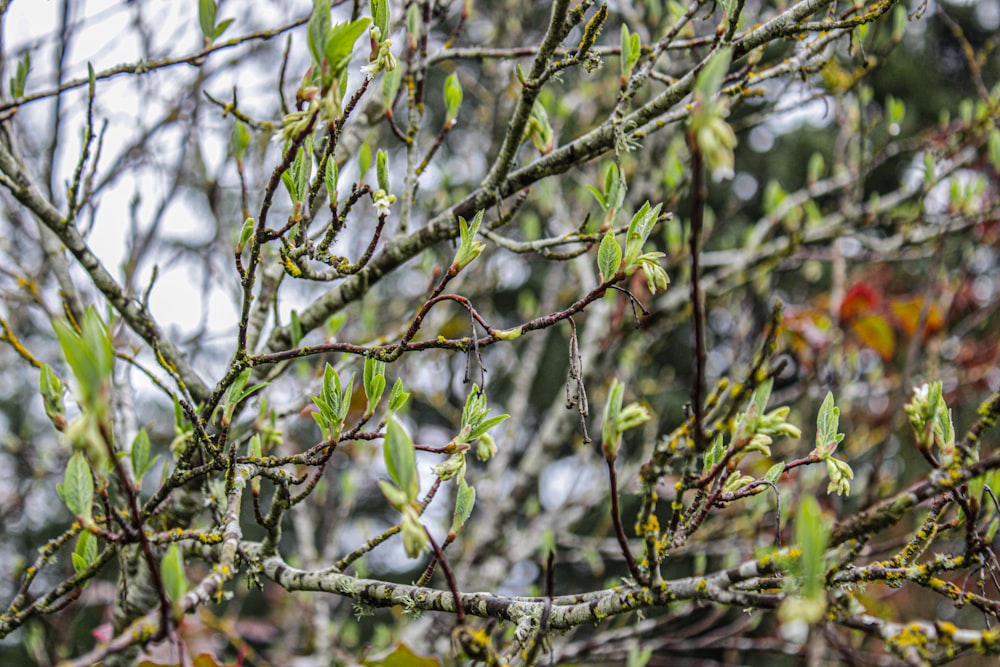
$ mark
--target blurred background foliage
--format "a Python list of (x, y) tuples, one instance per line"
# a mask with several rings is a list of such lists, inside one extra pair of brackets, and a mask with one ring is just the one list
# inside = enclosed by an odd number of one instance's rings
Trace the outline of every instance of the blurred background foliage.
[[(905, 3), (911, 16), (900, 31), (890, 17), (830, 46), (816, 71), (791, 71), (736, 95), (729, 120), (739, 139), (733, 173), (715, 173), (709, 182), (704, 284), (707, 296), (708, 385), (746, 370), (777, 300), (785, 304), (786, 328), (778, 343), (775, 405), (790, 405), (804, 440), (781, 442), (749, 472), (761, 477), (771, 463), (807, 454), (818, 403), (832, 389), (842, 410), (843, 456), (856, 472), (851, 497), (825, 496), (823, 471), (806, 470), (790, 483), (786, 515), (798, 494), (817, 494), (829, 516), (846, 516), (927, 472), (901, 409), (915, 385), (940, 378), (960, 434), (973, 422), (980, 401), (1000, 387), (999, 155), (989, 153), (984, 135), (997, 132), (1000, 1)], [(226, 147), (233, 118), (207, 98), (232, 99), (255, 124), (246, 169), (255, 193), (277, 161), (268, 130), (285, 112), (275, 84), (288, 48), (284, 97), (290, 101), (309, 57), (300, 30), (213, 58), (202, 66), (109, 83), (95, 98), (95, 114), (111, 121), (86, 225), (102, 256), (138, 293), (151, 286), (152, 306), (207, 378), (219, 374), (229, 358), (239, 286), (230, 264), (241, 212), (239, 183)], [(583, 442), (575, 416), (565, 410), (570, 329), (562, 326), (483, 351), (482, 360), (439, 350), (405, 357), (389, 369), (414, 393), (410, 416), (418, 442), (446, 443), (473, 381), (485, 385), (493, 407), (514, 417), (500, 429), (498, 459), (477, 471), (479, 503), (466, 538), (450, 551), (464, 588), (519, 595), (543, 593), (543, 546), (557, 545), (556, 591), (563, 594), (616, 583), (626, 571), (614, 540), (599, 450)], [(672, 215), (653, 233), (673, 285), (653, 297), (640, 278), (629, 285), (644, 310), (610, 292), (586, 361), (592, 433), (612, 375), (656, 416), (648, 425), (626, 435), (620, 463), (625, 524), (630, 533), (639, 501), (634, 480), (652, 441), (684, 421), (693, 371), (689, 262), (690, 173), (682, 123), (673, 123), (620, 156), (629, 188), (624, 211), (630, 213), (648, 199)], [(238, 586), (229, 605), (185, 620), (185, 641), (244, 664), (300, 664), (321, 646), (335, 663), (370, 645), (374, 656), (402, 641), (432, 653), (446, 647), (450, 626), (429, 614), (408, 623), (397, 609), (372, 612), (317, 594), (282, 596), (269, 584), (260, 592)], [(52, 502), (64, 455), (37, 398), (37, 376), (8, 346), (1, 346), (0, 600), (12, 597), (19, 574), (38, 547), (65, 529), (69, 514)], [(558, 664), (622, 664), (637, 640), (654, 651), (649, 664), (800, 664), (810, 651), (779, 634), (775, 616), (690, 604), (581, 629), (553, 649)], [(515, 57), (470, 56), (436, 61), (428, 73), (425, 142), (444, 124), (443, 80), (455, 71), (464, 89), (463, 111), (421, 179), (413, 220), (426, 220), (478, 188), (500, 141), (516, 94)], [(341, 448), (303, 517), (287, 529), (283, 551), (301, 567), (320, 565), (396, 521), (374, 485), (382, 449), (358, 442)], [(594, 252), (561, 262), (488, 244), (489, 250), (455, 286), (496, 329), (565, 307), (593, 285)], [(4, 321), (34, 354), (53, 364), (59, 358), (48, 320), (60, 310), (55, 278), (47, 269), (42, 236), (5, 192), (0, 274)], [(596, 230), (601, 211), (585, 186), (600, 187), (610, 158), (590, 161), (502, 203), (511, 220), (494, 230), (514, 243)], [(305, 340), (394, 340), (455, 249), (445, 242), (425, 251)], [(774, 540), (774, 497), (766, 493), (719, 512), (664, 565), (669, 578), (735, 565)], [(0, 643), (0, 663), (45, 664), (88, 648), (114, 594), (114, 573), (89, 588), (74, 612), (47, 616)], [(610, 115), (619, 91), (617, 56), (606, 53), (588, 70), (569, 69), (539, 97), (556, 148), (592, 129)], [(78, 91), (19, 110), (25, 154), (55, 198), (76, 159), (83, 93)], [(157, 3), (128, 1), (93, 13), (82, 3), (68, 3), (74, 32), (92, 36), (116, 21), (133, 34), (140, 59), (192, 51), (190, 20)], [(474, 2), (457, 47), (507, 49), (540, 43), (548, 15), (547, 2)], [(303, 450), (318, 437), (306, 405), (325, 361), (359, 371), (356, 358), (293, 361), (268, 396), (282, 417), (285, 454)], [(382, 120), (383, 100), (372, 94), (347, 130), (337, 155), (344, 181), (375, 178), (357, 171), (361, 146), (388, 151), (394, 184), (404, 182), (405, 151)], [(920, 617), (982, 627), (984, 616), (919, 589), (870, 588), (870, 607), (899, 622)], [(673, 21), (671, 2), (616, 3), (598, 45), (614, 47), (622, 21), (648, 45)], [(307, 16), (308, 2), (219, 3), (243, 34)], [(159, 452), (174, 438), (170, 403), (140, 382), (132, 398)], [(410, 583), (424, 569), (391, 544), (355, 563), (355, 573)], [(58, 31), (8, 47), (5, 80), (23, 51), (32, 53), (32, 84), (54, 83), (53, 52), (61, 43)], [(892, 665), (883, 648), (831, 627), (828, 659)], [(706, 53), (703, 46), (671, 50), (636, 106), (691, 69)], [(427, 336), (461, 337), (471, 332), (464, 310), (437, 307), (422, 327)], [(275, 323), (286, 322), (324, 287), (285, 281)], [(462, 3), (434, 2), (432, 56), (457, 27)], [(722, 10), (708, 1), (680, 39), (712, 33)], [(359, 217), (337, 251), (356, 258), (370, 240)], [(948, 172), (941, 166), (966, 144), (976, 155)], [(795, 42), (782, 42), (767, 61), (795, 56)], [(748, 16), (787, 3), (747, 0)], [(878, 536), (889, 550), (911, 524)], [(519, 150), (519, 166), (539, 156), (529, 140)], [(14, 1), (7, 19), (39, 10)], [(450, 515), (430, 508), (427, 520), (447, 524)], [(276, 220), (288, 213), (288, 201), (276, 202)], [(666, 479), (660, 495), (669, 500), (673, 480)], [(320, 607), (328, 625), (312, 624)], [(405, 117), (405, 94), (394, 115)]]

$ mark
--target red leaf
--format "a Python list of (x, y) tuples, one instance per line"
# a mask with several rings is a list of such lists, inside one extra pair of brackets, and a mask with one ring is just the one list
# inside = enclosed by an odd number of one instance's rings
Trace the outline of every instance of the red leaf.
[(872, 311), (877, 307), (880, 301), (879, 295), (869, 285), (862, 283), (857, 283), (848, 290), (840, 306), (839, 314), (842, 321), (847, 321)]

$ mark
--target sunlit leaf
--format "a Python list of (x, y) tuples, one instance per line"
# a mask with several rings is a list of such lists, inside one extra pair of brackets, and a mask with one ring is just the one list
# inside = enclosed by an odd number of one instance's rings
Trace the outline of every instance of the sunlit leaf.
[(422, 656), (416, 653), (405, 644), (400, 642), (395, 645), (392, 649), (375, 657), (365, 659), (360, 662), (365, 667), (442, 667), (439, 658), (428, 656)]
[[(895, 320), (907, 337), (912, 337), (916, 335), (921, 313), (924, 307), (924, 301), (922, 296), (914, 296), (894, 299), (889, 303), (890, 310)], [(944, 314), (939, 303), (932, 301), (927, 308), (926, 320), (924, 326), (924, 336), (930, 335), (941, 331), (945, 324)]]
[(876, 351), (885, 362), (891, 360), (895, 352), (895, 334), (889, 322), (883, 317), (879, 315), (865, 315), (855, 318), (848, 327), (862, 344)]

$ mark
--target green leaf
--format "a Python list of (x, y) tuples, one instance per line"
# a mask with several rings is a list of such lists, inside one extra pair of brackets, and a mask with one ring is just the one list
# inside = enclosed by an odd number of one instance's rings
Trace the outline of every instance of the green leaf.
[(395, 412), (401, 409), (405, 404), (409, 398), (410, 394), (404, 391), (403, 383), (401, 379), (397, 379), (390, 393), (389, 402), (389, 412)]
[(638, 643), (634, 643), (629, 646), (629, 651), (626, 659), (626, 663), (625, 667), (646, 667), (652, 656), (653, 649), (648, 647), (641, 649)]
[(445, 80), (444, 87), (444, 97), (446, 108), (446, 120), (453, 121), (456, 119), (463, 100), (463, 90), (456, 72), (452, 72)]
[(175, 436), (185, 432), (188, 426), (183, 409), (176, 395), (173, 397), (174, 413), (174, 420)]
[(477, 235), (485, 212), (481, 210), (476, 215), (470, 224), (463, 217), (459, 216), (460, 236), (460, 245), (452, 265), (456, 271), (460, 271), (480, 255), (485, 248), (485, 244), (476, 240)]
[(995, 128), (990, 131), (988, 142), (988, 150), (989, 160), (995, 171), (1000, 172), (1000, 129)]
[(241, 230), (239, 240), (236, 249), (237, 254), (241, 253), (246, 246), (247, 242), (249, 242), (254, 232), (255, 224), (254, 218), (247, 218)]
[(595, 187), (591, 185), (584, 186), (594, 197), (600, 205), (602, 209), (607, 209), (607, 203), (605, 199), (603, 194)]
[(983, 540), (985, 544), (992, 544), (995, 537), (1000, 526), (1000, 520), (994, 518), (988, 525), (987, 529), (983, 535)]
[(389, 114), (391, 110), (401, 83), (402, 73), (402, 69), (398, 67), (393, 69), (384, 71), (382, 86), (383, 100), (383, 112)]
[[(890, 95), (886, 99), (886, 115), (888, 123), (892, 126), (897, 126), (895, 134), (898, 134), (898, 127), (904, 120), (906, 111), (905, 104), (902, 100)], [(892, 129), (890, 126), (890, 133), (892, 133)]]
[(247, 367), (241, 373), (227, 389), (220, 404), (224, 414), (223, 421), (226, 426), (230, 423), (237, 407), (250, 396), (268, 385), (270, 383), (261, 383), (254, 385), (249, 388), (245, 388), (253, 369)]
[(375, 378), (373, 382), (372, 395), (370, 401), (370, 405), (369, 410), (373, 410), (378, 403), (384, 391), (386, 381), (384, 376), (379, 375)]
[(804, 599), (809, 600), (822, 599), (825, 589), (825, 554), (828, 542), (828, 529), (818, 503), (812, 495), (806, 495), (800, 501), (795, 521), (795, 541), (800, 550), (799, 571)]
[(624, 260), (626, 275), (631, 275), (640, 268), (639, 261), (644, 246), (658, 218), (662, 204), (658, 204), (652, 208), (647, 200), (643, 205), (634, 215), (630, 223), (626, 237), (626, 244)]
[(751, 402), (754, 409), (753, 417), (758, 420), (766, 414), (766, 407), (769, 400), (773, 385), (773, 378), (768, 378), (756, 388), (752, 396)]
[(396, 485), (389, 481), (381, 479), (377, 481), (379, 488), (388, 501), (395, 509), (399, 510), (409, 502), (406, 493), (399, 489)]
[(231, 135), (231, 143), (235, 159), (239, 162), (242, 162), (250, 143), (250, 135), (244, 123), (240, 120), (236, 120)]
[(331, 17), (329, 0), (313, 0), (313, 6), (308, 25), (308, 45), (314, 66), (319, 68), (325, 56), (326, 43), (330, 33)]
[(334, 440), (333, 426), (336, 421), (331, 418), (329, 408), (324, 407), (319, 398), (315, 397), (311, 397), (311, 399), (320, 411), (311, 413), (312, 417), (321, 430), (324, 441), (330, 441)]
[(305, 146), (299, 148), (295, 159), (290, 168), (295, 181), (296, 195), (295, 201), (304, 201), (305, 197), (308, 192), (308, 187), (312, 169), (312, 144), (311, 137), (306, 139)]
[(832, 391), (828, 393), (820, 407), (817, 418), (817, 433), (816, 450), (820, 456), (825, 458), (833, 453), (838, 445), (844, 438), (844, 434), (838, 434), (839, 418), (839, 409), (835, 406)]
[(416, 558), (428, 547), (428, 534), (426, 529), (420, 521), (420, 517), (412, 503), (410, 503), (401, 510), (402, 514), (401, 531), (404, 548), (409, 558)]
[(641, 54), (641, 39), (638, 33), (633, 33), (630, 38), (630, 50), (629, 61), (630, 69), (637, 61)]
[(620, 170), (619, 169), (617, 163), (611, 162), (605, 172), (604, 193), (606, 194), (610, 193), (612, 189), (616, 184), (619, 179)]
[[(331, 424), (337, 422), (341, 397), (341, 385), (338, 374), (328, 362), (324, 370), (323, 385), (320, 394), (311, 398), (319, 410), (319, 415), (327, 421), (320, 423), (321, 427), (325, 424)], [(314, 412), (314, 417), (318, 416)]]
[(215, 0), (199, 0), (199, 22), (202, 33), (206, 40), (210, 41), (214, 38), (217, 8)]
[(70, 512), (87, 522), (91, 519), (94, 490), (93, 480), (89, 464), (83, 454), (78, 451), (68, 461), (63, 484), (59, 486), (60, 495)]
[(623, 80), (627, 79), (631, 74), (633, 68), (638, 59), (641, 54), (641, 39), (637, 33), (631, 34), (627, 26), (623, 23), (621, 31), (621, 75)]
[(137, 484), (141, 484), (141, 480), (152, 464), (150, 457), (150, 442), (149, 437), (145, 429), (140, 429), (133, 440), (130, 453), (132, 466)]
[(336, 335), (343, 327), (347, 322), (347, 315), (342, 312), (335, 314), (328, 318), (325, 324), (325, 331), (328, 339), (333, 339)]
[(724, 79), (728, 71), (731, 58), (731, 48), (727, 46), (716, 51), (709, 59), (697, 77), (694, 90), (705, 100), (715, 96), (721, 88)]
[(387, 155), (385, 151), (379, 148), (376, 155), (376, 168), (378, 187), (382, 190), (388, 193), (390, 189), (390, 184), (387, 166)]
[(93, 563), (96, 559), (98, 555), (97, 537), (88, 531), (82, 531), (78, 537), (75, 549), (72, 555), (73, 559), (74, 570), (79, 574)]
[(337, 414), (337, 418), (341, 422), (345, 421), (350, 408), (353, 394), (355, 374), (352, 373), (345, 384), (341, 400)]
[(164, 588), (168, 597), (173, 604), (175, 617), (180, 615), (181, 610), (180, 605), (187, 591), (187, 581), (184, 568), (183, 558), (179, 546), (173, 542), (167, 549), (161, 561), (161, 572)]
[(725, 448), (723, 444), (723, 437), (720, 432), (714, 439), (710, 448), (706, 452), (704, 457), (703, 474), (707, 473), (713, 467), (722, 460), (725, 454)]
[(261, 437), (256, 433), (250, 439), (248, 443), (248, 456), (252, 458), (259, 459), (262, 455)]
[[(88, 564), (80, 555), (75, 552), (71, 554), (72, 563), (74, 568), (74, 571), (78, 574), (85, 570)], [(89, 534), (85, 532), (84, 535)]]
[(377, 360), (371, 357), (366, 357), (363, 378), (363, 382), (366, 395), (368, 412), (373, 412), (381, 398), (385, 385), (385, 379), (384, 375), (385, 367), (385, 362)]
[(372, 158), (371, 154), (371, 150), (367, 143), (363, 143), (359, 149), (358, 158), (359, 180), (363, 181), (371, 167)]
[(414, 448), (412, 439), (395, 415), (391, 414), (387, 421), (383, 450), (385, 462), (390, 476), (398, 488), (404, 492), (408, 502), (415, 502), (419, 493), (419, 478), (417, 473)]
[(338, 373), (333, 368), (328, 362), (324, 370), (323, 386), (321, 395), (326, 404), (338, 412), (342, 394), (342, 388)]
[(621, 27), (621, 38), (620, 42), (621, 52), (620, 60), (621, 64), (621, 75), (623, 79), (627, 79), (630, 74), (631, 69), (628, 63), (631, 54), (630, 51), (631, 44), (630, 37), (630, 33), (627, 25), (623, 23)]
[(607, 461), (615, 461), (621, 437), (618, 425), (623, 401), (624, 385), (616, 377), (612, 382), (605, 405), (603, 416), (601, 432), (602, 442), (602, 450)]
[(338, 199), (337, 188), (339, 173), (336, 162), (331, 155), (327, 161), (324, 176), (324, 181), (327, 191), (328, 197), (332, 207), (336, 207)]
[(816, 182), (822, 177), (825, 170), (825, 162), (822, 154), (818, 152), (814, 152), (810, 157), (807, 168), (807, 182), (812, 183)]
[(765, 187), (762, 199), (762, 208), (766, 214), (772, 214), (786, 198), (787, 194), (776, 180), (771, 180)]
[(500, 414), (480, 422), (479, 425), (472, 429), (468, 440), (474, 440), (480, 437), (495, 426), (501, 423), (511, 416), (508, 414)]
[(216, 27), (212, 37), (213, 41), (218, 39), (228, 28), (233, 22), (235, 18), (229, 18), (220, 22)]
[(609, 167), (606, 178), (606, 187), (605, 194), (608, 207), (616, 211), (623, 205), (625, 196), (627, 192), (627, 187), (624, 176), (620, 171), (617, 164), (612, 163)]
[(898, 42), (902, 37), (905, 32), (908, 18), (907, 13), (908, 15), (906, 4), (897, 6), (892, 18), (893, 27), (892, 32), (892, 38), (893, 42)]
[(109, 333), (94, 306), (89, 306), (84, 314), (79, 334), (64, 320), (55, 320), (53, 324), (62, 352), (76, 379), (80, 402), (85, 407), (102, 415), (106, 409), (102, 389), (103, 385), (110, 380), (114, 362), (114, 353)]
[(48, 364), (42, 364), (39, 377), (39, 389), (43, 400), (43, 404), (46, 415), (57, 429), (61, 431), (65, 429), (66, 425), (64, 398), (66, 391), (66, 385), (55, 373)]
[(295, 180), (289, 170), (287, 170), (281, 174), (281, 179), (287, 190), (292, 201), (295, 202), (302, 201), (299, 197)]
[(529, 119), (525, 129), (524, 139), (530, 139), (535, 147), (541, 154), (546, 155), (550, 153), (554, 146), (555, 136), (546, 110), (540, 99), (536, 99), (533, 105)]
[(369, 17), (362, 17), (352, 22), (339, 24), (333, 27), (328, 34), (324, 49), (333, 77), (339, 77), (350, 61), (355, 42), (364, 33), (371, 21)]
[(383, 41), (388, 37), (390, 18), (390, 8), (388, 0), (370, 0), (370, 9), (373, 19), (374, 26), (379, 30), (380, 40)]
[(290, 316), (289, 333), (290, 335), (292, 348), (298, 348), (304, 335), (301, 320), (296, 310), (292, 309)]
[(615, 237), (613, 232), (610, 229), (605, 235), (600, 245), (598, 255), (598, 264), (601, 275), (601, 281), (606, 282), (614, 278), (618, 271), (621, 265), (622, 255), (622, 250), (620, 245)]
[(12, 98), (18, 98), (23, 96), (27, 76), (30, 70), (30, 53), (26, 52), (22, 60), (18, 62), (15, 76), (11, 77), (9, 84)]
[(420, 11), (420, 5), (412, 2), (407, 9), (406, 22), (406, 29), (411, 39), (415, 39), (419, 32), (422, 23)]
[(450, 535), (457, 535), (465, 524), (474, 508), (476, 495), (474, 488), (468, 485), (464, 479), (461, 479), (457, 490), (456, 503), (453, 519), (450, 529)]
[(368, 144), (361, 144), (361, 147), (358, 151), (358, 179), (364, 181), (369, 169), (372, 169), (372, 149), (368, 147)]
[(770, 467), (765, 474), (764, 479), (769, 482), (774, 483), (779, 479), (784, 470), (784, 463), (777, 463)]

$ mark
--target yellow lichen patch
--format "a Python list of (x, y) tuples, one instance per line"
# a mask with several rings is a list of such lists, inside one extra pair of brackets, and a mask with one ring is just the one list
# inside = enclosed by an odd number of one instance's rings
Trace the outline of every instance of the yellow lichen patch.
[(914, 646), (921, 648), (925, 647), (930, 641), (922, 625), (916, 623), (912, 623), (903, 627), (899, 634), (892, 638), (891, 642), (900, 647)]
[(995, 628), (990, 630), (984, 630), (981, 634), (981, 638), (975, 643), (974, 647), (976, 651), (982, 654), (994, 654), (1000, 651), (1000, 628)]
[(282, 261), (282, 265), (287, 273), (294, 278), (300, 277), (302, 273), (301, 269), (288, 257), (284, 257)]
[(958, 629), (953, 623), (946, 621), (937, 621), (935, 625), (937, 629), (940, 634), (949, 638), (953, 636)]

